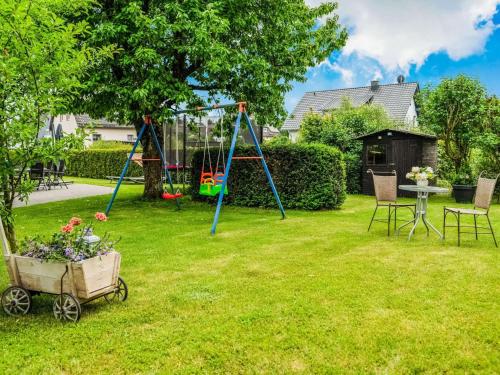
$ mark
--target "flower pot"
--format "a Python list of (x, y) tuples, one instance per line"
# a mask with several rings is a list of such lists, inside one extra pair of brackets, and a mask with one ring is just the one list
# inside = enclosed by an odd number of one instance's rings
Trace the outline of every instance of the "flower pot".
[(472, 203), (476, 188), (476, 186), (474, 185), (453, 185), (453, 194), (457, 203)]
[(417, 186), (424, 187), (428, 186), (429, 181), (427, 180), (417, 180)]

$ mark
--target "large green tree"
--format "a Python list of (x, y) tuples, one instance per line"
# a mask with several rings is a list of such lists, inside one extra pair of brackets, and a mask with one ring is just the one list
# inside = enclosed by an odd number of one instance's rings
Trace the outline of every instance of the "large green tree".
[(444, 153), (451, 163), (454, 170), (450, 173), (456, 176), (470, 175), (471, 150), (476, 146), (484, 128), (484, 119), (486, 107), (486, 91), (480, 82), (464, 75), (459, 75), (454, 78), (445, 78), (434, 88), (426, 87), (421, 93), (418, 100), (420, 108), (419, 122), (421, 126), (435, 133), (443, 145)]
[[(173, 1), (147, 0), (137, 1), (103, 0), (95, 2), (95, 7), (86, 19), (93, 28), (85, 41), (91, 46), (117, 46), (114, 58), (94, 66), (86, 81), (85, 88), (75, 110), (87, 112), (94, 116), (104, 116), (122, 122), (133, 123), (139, 130), (144, 115), (149, 114), (157, 124), (172, 115), (171, 109), (181, 105), (189, 106), (200, 104), (203, 97), (219, 96), (236, 101), (250, 101), (250, 109), (259, 123), (275, 123), (286, 116), (283, 104), (284, 94), (290, 90), (292, 81), (303, 81), (306, 70), (324, 59), (332, 52), (345, 44), (347, 33), (339, 24), (337, 16), (333, 12), (336, 8), (336, 3), (326, 3), (314, 8), (307, 6), (303, 0), (250, 0), (243, 2), (236, 0), (202, 1), (196, 0)], [(161, 194), (160, 163), (146, 163), (144, 170), (145, 178), (145, 196), (155, 198)], [(142, 143), (145, 157), (155, 157), (156, 153), (148, 134)]]
[(81, 12), (88, 5), (88, 1), (68, 2), (61, 0), (1, 0), (0, 5), (0, 196), (0, 214), (11, 247), (15, 248), (16, 244), (12, 211), (13, 203), (16, 198), (26, 199), (33, 190), (35, 185), (26, 177), (27, 169), (37, 161), (59, 160), (66, 156), (69, 150), (81, 144), (83, 137), (69, 136), (60, 141), (38, 138), (39, 131), (50, 114), (62, 113), (67, 110), (66, 106), (79, 84), (78, 76), (87, 64), (86, 51), (80, 48), (76, 36), (85, 31), (85, 23), (71, 24), (65, 23), (64, 16)]
[(476, 167), (479, 170), (476, 172), (485, 171), (489, 172), (493, 175), (500, 173), (500, 99), (495, 96), (487, 98), (486, 105), (486, 109), (484, 119), (484, 125), (478, 140), (477, 145), (480, 152)]

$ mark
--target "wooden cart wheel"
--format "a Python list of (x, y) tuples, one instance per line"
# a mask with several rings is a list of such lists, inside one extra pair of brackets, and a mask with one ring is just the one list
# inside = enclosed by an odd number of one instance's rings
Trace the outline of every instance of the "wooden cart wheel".
[(55, 318), (61, 321), (76, 322), (80, 319), (81, 313), (81, 307), (79, 301), (75, 297), (68, 293), (62, 293), (55, 298), (53, 306), (53, 311)]
[(122, 302), (126, 300), (128, 296), (128, 288), (126, 284), (122, 278), (118, 276), (118, 281), (117, 285), (114, 290), (114, 291), (104, 296), (105, 300), (111, 303), (111, 302), (118, 300)]
[(25, 289), (21, 287), (13, 286), (8, 288), (3, 292), (1, 300), (4, 311), (9, 315), (13, 316), (20, 315), (24, 315), (28, 313), (31, 309), (32, 301), (30, 293)]

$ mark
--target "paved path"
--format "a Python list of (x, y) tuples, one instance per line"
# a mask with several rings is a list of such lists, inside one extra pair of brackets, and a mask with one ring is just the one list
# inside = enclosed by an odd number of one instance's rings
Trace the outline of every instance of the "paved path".
[[(64, 188), (56, 187), (50, 190), (42, 190), (33, 192), (29, 198), (28, 205), (33, 205), (79, 198), (100, 195), (112, 194), (113, 190), (113, 187), (109, 187), (84, 184), (68, 184), (68, 189)], [(25, 206), (25, 202), (15, 201), (14, 203), (14, 207), (20, 207)]]

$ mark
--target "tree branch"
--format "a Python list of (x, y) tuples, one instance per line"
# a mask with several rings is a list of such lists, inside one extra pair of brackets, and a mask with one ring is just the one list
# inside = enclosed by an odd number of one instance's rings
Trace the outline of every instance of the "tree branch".
[(214, 85), (205, 86), (189, 84), (188, 86), (192, 89), (195, 90), (203, 91), (220, 90), (221, 88), (221, 87)]

